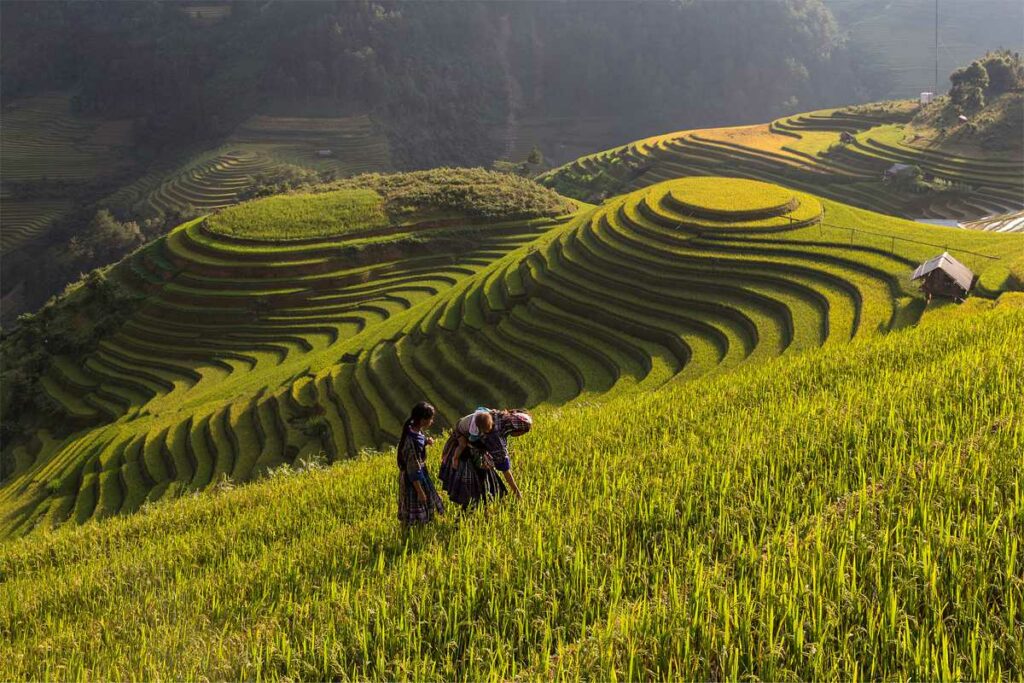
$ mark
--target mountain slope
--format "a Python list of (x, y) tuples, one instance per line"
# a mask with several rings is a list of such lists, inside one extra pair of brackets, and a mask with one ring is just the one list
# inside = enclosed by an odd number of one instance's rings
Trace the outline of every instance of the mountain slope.
[[(0, 491), (6, 533), (136, 510), (145, 502), (209, 487), (225, 476), (242, 482), (274, 467), (324, 452), (331, 460), (394, 441), (409, 405), (427, 396), (439, 407), (442, 425), (481, 403), (540, 406), (595, 399), (724, 370), (824, 345), (842, 344), (916, 321), (924, 304), (907, 279), (914, 266), (944, 249), (959, 255), (981, 275), (979, 294), (1020, 287), (1024, 277), (1024, 242), (1017, 236), (933, 228), (862, 211), (781, 187), (743, 180), (696, 178), (661, 183), (564, 217), (502, 221), (403, 214), (405, 224), (342, 235), (315, 235), (285, 243), (257, 236), (258, 225), (285, 227), (304, 196), (255, 202), (209, 220), (188, 223), (120, 264), (107, 277), (132, 296), (116, 326), (89, 334), (96, 348), (42, 357), (37, 390), (24, 386), (6, 396), (41, 396), (12, 414), (4, 456), (15, 461), (14, 473)], [(457, 182), (405, 186), (402, 175), (373, 181), (382, 193), (414, 198), (427, 188), (442, 197), (460, 196)], [(46, 324), (7, 343), (9, 358), (47, 344)], [(508, 214), (522, 195), (500, 190), (487, 201)], [(248, 238), (224, 232), (231, 220), (251, 231)]]
[(1024, 669), (1020, 639), (1021, 460), (1024, 429), (1019, 401), (1024, 323), (1020, 295), (1004, 295), (996, 305), (981, 300), (929, 311), (919, 327), (588, 406), (539, 413), (535, 430), (515, 444), (514, 458), (526, 499), (405, 535), (394, 521), (393, 455), (371, 456), (315, 471), (161, 504), (135, 515), (0, 544), (0, 678), (96, 677), (109, 678), (407, 678), (622, 677), (706, 679), (1002, 678)]
[[(980, 147), (969, 134), (970, 123), (948, 123), (949, 129), (940, 128), (939, 116), (922, 116), (943, 108), (940, 101), (924, 113), (914, 102), (890, 102), (805, 113), (776, 120), (770, 124), (685, 131), (655, 136), (584, 157), (539, 176), (538, 181), (565, 195), (592, 201), (673, 178), (706, 175), (732, 176), (781, 183), (859, 207), (897, 216), (966, 220), (1024, 209), (1024, 162), (1018, 148), (1000, 152)], [(888, 180), (884, 174), (896, 164), (918, 166), (928, 182)], [(1020, 116), (1006, 116), (1003, 138), (1024, 137)], [(1020, 93), (1005, 94), (993, 107), (1012, 110), (1011, 103), (1019, 105)]]

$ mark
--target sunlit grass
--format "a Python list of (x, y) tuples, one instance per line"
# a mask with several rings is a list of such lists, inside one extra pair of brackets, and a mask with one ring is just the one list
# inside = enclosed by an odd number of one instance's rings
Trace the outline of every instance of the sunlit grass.
[(1024, 313), (1004, 303), (985, 313), (981, 303), (929, 313), (921, 328), (616, 400), (605, 405), (544, 412), (513, 455), (527, 499), (459, 520), (450, 515), (431, 527), (403, 535), (394, 519), (393, 455), (368, 456), (333, 467), (159, 505), (136, 515), (2, 543), (0, 553), (0, 678), (323, 678), (504, 679), (517, 677), (842, 679), (867, 678), (1013, 679), (1022, 669), (1021, 452), (1024, 430), (1018, 387), (1024, 382)]
[(252, 239), (283, 240), (347, 235), (352, 232), (387, 226), (388, 218), (383, 207), (383, 197), (370, 190), (337, 190), (330, 193), (282, 195), (246, 202), (211, 217), (207, 222), (211, 231), (231, 236)]
[[(882, 332), (915, 323), (924, 305), (909, 278), (913, 266), (947, 249), (981, 275), (979, 296), (1019, 287), (1024, 241), (1018, 236), (939, 228), (863, 211), (787, 189), (743, 179), (671, 180), (559, 219), (467, 229), (461, 244), (481, 244), (480, 256), (454, 263), (409, 249), (388, 268), (331, 261), (349, 240), (305, 240), (275, 252), (273, 241), (239, 244), (191, 223), (176, 230), (163, 242), (168, 258), (186, 270), (147, 299), (151, 303), (81, 369), (68, 357), (40, 385), (64, 409), (68, 421), (93, 419), (97, 426), (55, 439), (29, 441), (11, 455), (18, 469), (0, 494), (3, 535), (21, 535), (33, 528), (133, 512), (142, 501), (212, 486), (221, 470), (243, 481), (272, 465), (323, 449), (333, 460), (394, 441), (409, 405), (428, 396), (437, 402), (443, 424), (482, 403), (551, 407), (574, 401), (601, 400), (659, 386), (675, 377), (689, 379)], [(678, 213), (668, 195), (675, 189), (718, 210), (729, 205), (744, 213), (705, 221)], [(793, 217), (808, 209), (825, 219), (796, 229), (784, 216), (758, 220), (759, 210), (791, 196), (800, 200)], [(317, 389), (304, 403), (288, 397), (304, 375)], [(102, 455), (87, 445), (93, 438), (108, 444)], [(149, 445), (142, 459), (131, 444), (140, 439)], [(777, 221), (771, 233), (750, 228)], [(123, 418), (111, 400), (129, 404)], [(260, 455), (239, 454), (251, 445)], [(193, 358), (218, 363), (202, 367)], [(245, 314), (258, 301), (266, 306)], [(214, 419), (228, 410), (231, 420)]]

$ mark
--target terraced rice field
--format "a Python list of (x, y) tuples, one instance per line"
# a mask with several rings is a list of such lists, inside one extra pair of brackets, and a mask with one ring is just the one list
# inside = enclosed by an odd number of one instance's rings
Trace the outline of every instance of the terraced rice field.
[(209, 3), (200, 3), (184, 5), (180, 5), (180, 10), (198, 25), (212, 25), (230, 16), (232, 11), (232, 7), (230, 3), (224, 2), (213, 2)]
[(980, 230), (1000, 232), (1024, 232), (1024, 210), (1010, 213), (989, 216), (985, 218), (967, 222), (961, 223), (961, 227), (974, 230)]
[[(186, 224), (119, 265), (110, 276), (148, 297), (130, 319), (86, 359), (55, 361), (43, 385), (62, 413), (54, 430), (7, 448), (19, 468), (0, 494), (5, 529), (15, 534), (40, 524), (80, 521), (135, 510), (146, 501), (206, 487), (226, 475), (238, 481), (321, 452), (333, 460), (394, 441), (410, 404), (428, 396), (441, 411), (440, 425), (480, 404), (540, 406), (606, 399), (638, 387), (649, 388), (877, 334), (916, 321), (924, 305), (907, 280), (912, 268), (936, 252), (922, 239), (935, 229), (862, 211), (801, 192), (752, 181), (692, 179), (661, 183), (614, 199), (564, 219), (484, 225), (419, 225), (336, 238), (308, 238), (284, 243), (217, 234), (203, 219)], [(970, 250), (999, 256), (978, 269), (999, 270), (1001, 284), (1024, 262), (1024, 243), (1017, 236), (939, 228), (948, 251)], [(419, 246), (411, 253), (402, 244), (411, 235)], [(850, 230), (870, 230), (854, 242)]]
[(3, 107), (3, 129), (0, 135), (0, 154), (4, 182), (42, 180), (90, 181), (111, 175), (121, 165), (126, 164), (125, 155), (131, 130), (131, 121), (97, 121), (73, 115), (70, 110), (70, 97), (64, 94), (46, 94), (14, 101)]
[[(62, 93), (51, 93), (15, 100), (5, 105), (2, 112), (3, 125), (0, 129), (0, 180), (5, 183), (25, 183), (58, 181), (72, 184), (98, 182), (116, 175), (132, 165), (127, 153), (131, 130), (131, 121), (103, 121), (72, 115), (70, 108), (70, 97)], [(0, 252), (7, 253), (44, 234), (52, 221), (65, 213), (71, 206), (70, 200), (52, 199), (39, 200), (15, 199), (5, 190), (0, 196)]]
[(145, 200), (150, 207), (159, 212), (170, 213), (190, 207), (202, 211), (222, 208), (237, 202), (239, 194), (253, 185), (256, 176), (273, 168), (273, 160), (258, 154), (233, 149), (215, 155), (163, 180)]
[(0, 198), (0, 253), (8, 253), (15, 250), (39, 236), (45, 233), (51, 222), (73, 207), (69, 201), (59, 200), (26, 201)]
[[(930, 310), (917, 328), (591, 405), (537, 412), (534, 430), (512, 446), (523, 502), (507, 500), (479, 515), (446, 514), (429, 527), (405, 532), (395, 521), (394, 451), (299, 473), (280, 471), (264, 482), (160, 504), (141, 514), (0, 543), (0, 679), (100, 678), (107, 680), (519, 680), (1014, 680), (1024, 668), (1020, 539), (1024, 531), (1021, 448), (1024, 442), (1019, 389), (1024, 376), (1024, 301), (1005, 293), (994, 306), (987, 300)], [(191, 442), (195, 456), (205, 458), (204, 439), (188, 439), (243, 422), (230, 412), (227, 420), (199, 420), (167, 434), (170, 453)], [(127, 449), (132, 472), (159, 460), (158, 445), (141, 438)], [(87, 474), (105, 493), (114, 470)], [(294, 392), (304, 401), (324, 385), (305, 383)], [(439, 445), (430, 452), (430, 469), (436, 472)]]
[[(768, 125), (681, 132), (653, 137), (582, 158), (540, 176), (537, 180), (568, 195), (587, 196), (597, 184), (613, 194), (674, 178), (707, 175), (732, 176), (780, 183), (859, 207), (901, 217), (955, 219), (965, 221), (1024, 208), (1024, 160), (972, 158), (911, 146), (902, 133), (911, 113), (898, 109), (888, 113), (863, 114), (844, 110), (813, 112), (775, 121)], [(956, 184), (955, 192), (930, 195), (918, 195), (897, 191), (882, 181), (883, 172), (896, 163), (916, 165), (935, 177)], [(852, 144), (838, 145), (843, 132), (855, 136)]]
[[(189, 210), (207, 211), (220, 209), (238, 203), (240, 195), (254, 186), (260, 177), (281, 169), (286, 164), (322, 171), (332, 171), (339, 177), (390, 170), (391, 164), (386, 138), (376, 130), (367, 116), (340, 118), (298, 118), (257, 116), (244, 123), (222, 148), (201, 154), (183, 163), (162, 164), (107, 198), (109, 203), (130, 208), (140, 214), (172, 214)], [(331, 150), (331, 157), (319, 157), (318, 150)]]
[(498, 132), (505, 158), (514, 162), (525, 161), (535, 147), (541, 149), (547, 163), (563, 164), (589, 153), (595, 148), (595, 141), (613, 142), (622, 138), (615, 133), (616, 125), (622, 123), (614, 118), (586, 116), (570, 117), (525, 116), (516, 120), (514, 127), (504, 126)]
[(180, 166), (174, 163), (160, 165), (108, 197), (105, 202), (130, 208), (133, 212), (143, 214), (173, 214), (187, 210), (208, 211), (220, 209), (237, 203), (240, 195), (256, 183), (258, 176), (272, 171), (280, 163), (262, 154), (235, 148), (223, 148), (197, 156)]
[[(331, 118), (299, 117), (279, 117), (260, 115), (250, 119), (235, 132), (230, 143), (252, 153), (259, 154), (281, 161), (322, 171), (332, 171), (341, 177), (371, 172), (385, 172), (392, 168), (387, 138), (376, 127), (367, 115)], [(322, 157), (317, 153), (322, 150), (330, 151), (330, 156)]]

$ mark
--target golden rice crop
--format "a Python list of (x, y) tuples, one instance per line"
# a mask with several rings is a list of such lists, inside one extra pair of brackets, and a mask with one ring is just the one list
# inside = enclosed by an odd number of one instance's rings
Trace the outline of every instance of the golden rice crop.
[(1024, 381), (1024, 313), (1005, 298), (991, 311), (976, 313), (963, 306), (913, 329), (593, 405), (544, 412), (513, 455), (527, 498), (405, 534), (394, 520), (394, 456), (372, 454), (328, 468), (273, 476), (269, 481), (148, 507), (139, 514), (0, 543), (0, 678), (332, 678), (345, 679), (676, 678), (847, 679), (872, 678), (1017, 679), (1024, 670), (1022, 453), (1024, 428), (1019, 389)]

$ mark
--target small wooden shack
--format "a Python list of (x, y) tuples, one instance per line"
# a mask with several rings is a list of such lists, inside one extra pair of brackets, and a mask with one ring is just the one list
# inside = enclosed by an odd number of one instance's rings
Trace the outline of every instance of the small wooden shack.
[(901, 163), (895, 163), (883, 172), (883, 181), (890, 181), (901, 177), (913, 175), (915, 172), (916, 167), (914, 165)]
[(975, 276), (972, 271), (945, 251), (944, 253), (929, 260), (916, 268), (911, 277), (912, 281), (920, 281), (920, 289), (926, 295), (929, 302), (936, 296), (950, 298), (960, 302), (965, 298), (972, 288), (975, 281)]

